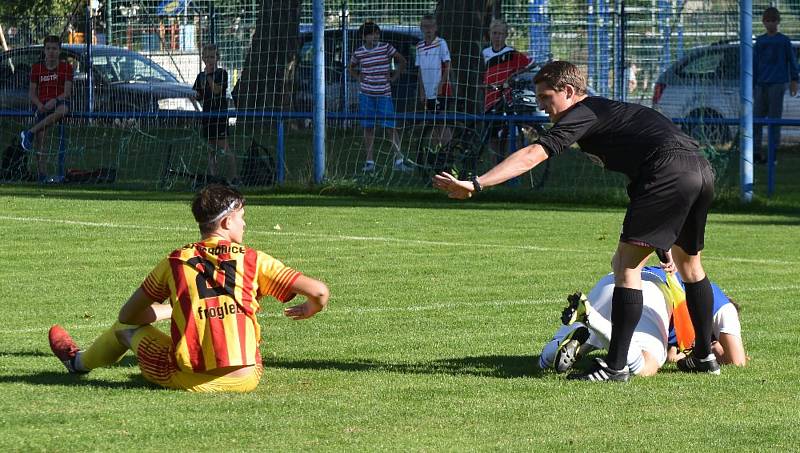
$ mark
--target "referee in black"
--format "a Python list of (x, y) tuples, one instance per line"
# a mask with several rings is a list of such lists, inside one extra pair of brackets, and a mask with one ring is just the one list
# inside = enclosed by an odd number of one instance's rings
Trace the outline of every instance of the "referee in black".
[(527, 172), (548, 158), (561, 153), (576, 142), (589, 157), (609, 170), (624, 173), (631, 180), (626, 189), (630, 199), (617, 249), (612, 261), (615, 283), (612, 304), (612, 333), (606, 361), (598, 359), (593, 368), (569, 378), (596, 381), (626, 381), (631, 377), (625, 361), (633, 333), (642, 313), (641, 269), (654, 251), (665, 251), (659, 254), (667, 269), (678, 269), (684, 282), (689, 310), (696, 334), (693, 353), (676, 364), (683, 371), (719, 374), (720, 369), (711, 350), (712, 314), (713, 302), (712, 289), (701, 262), (707, 213), (713, 199), (714, 176), (710, 164), (699, 152), (698, 143), (684, 133), (667, 118), (650, 108), (587, 95), (585, 78), (576, 66), (566, 61), (555, 61), (545, 65), (534, 78), (537, 100), (554, 125), (534, 143), (518, 150), (486, 173), (469, 181), (461, 181), (446, 172), (434, 176), (433, 184), (453, 198), (462, 199)]

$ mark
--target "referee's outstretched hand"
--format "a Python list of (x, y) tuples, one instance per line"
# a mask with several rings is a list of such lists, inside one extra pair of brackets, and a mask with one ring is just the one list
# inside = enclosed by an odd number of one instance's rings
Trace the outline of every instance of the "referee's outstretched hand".
[(433, 186), (438, 189), (447, 192), (449, 198), (462, 199), (466, 199), (471, 197), (474, 190), (474, 187), (471, 181), (463, 181), (459, 180), (452, 175), (446, 172), (442, 172), (439, 174), (433, 176), (432, 181)]

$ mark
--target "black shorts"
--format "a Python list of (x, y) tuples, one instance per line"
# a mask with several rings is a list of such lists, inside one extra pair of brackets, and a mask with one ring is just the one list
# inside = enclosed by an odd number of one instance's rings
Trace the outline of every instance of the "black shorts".
[(714, 197), (714, 178), (713, 171), (708, 161), (695, 151), (673, 150), (657, 156), (645, 163), (638, 178), (630, 183), (627, 189), (630, 201), (623, 224), (620, 241), (668, 250), (673, 244), (680, 246), (688, 255), (695, 255), (704, 248), (704, 233), (708, 211)]
[(446, 97), (439, 97), (435, 99), (426, 99), (425, 104), (425, 111), (430, 112), (441, 112), (446, 111), (450, 100)]
[(228, 134), (228, 124), (226, 118), (218, 119), (214, 118), (213, 121), (202, 121), (201, 133), (206, 140), (217, 140), (226, 138)]

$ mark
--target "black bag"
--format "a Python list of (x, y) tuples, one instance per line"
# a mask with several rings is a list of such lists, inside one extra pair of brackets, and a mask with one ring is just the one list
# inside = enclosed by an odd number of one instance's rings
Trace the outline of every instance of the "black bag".
[(33, 175), (28, 169), (28, 161), (26, 152), (19, 143), (15, 143), (8, 146), (4, 151), (2, 158), (2, 170), (0, 177), (6, 181), (33, 181)]
[(68, 169), (65, 175), (64, 183), (86, 183), (111, 184), (115, 182), (116, 178), (116, 169), (112, 168), (99, 168), (99, 169), (87, 171), (75, 169)]
[(274, 184), (275, 180), (276, 166), (275, 161), (267, 148), (253, 141), (243, 162), (241, 174), (241, 180), (243, 185), (248, 186), (270, 186)]

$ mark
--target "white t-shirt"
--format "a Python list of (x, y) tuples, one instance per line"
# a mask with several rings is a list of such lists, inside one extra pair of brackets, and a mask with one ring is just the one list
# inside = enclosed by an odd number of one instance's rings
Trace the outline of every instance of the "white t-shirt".
[(420, 69), (424, 91), (427, 99), (436, 99), (439, 94), (436, 90), (442, 78), (442, 67), (444, 63), (451, 61), (450, 51), (446, 42), (443, 38), (437, 37), (429, 44), (423, 40), (418, 43), (416, 49), (416, 61), (415, 65)]

